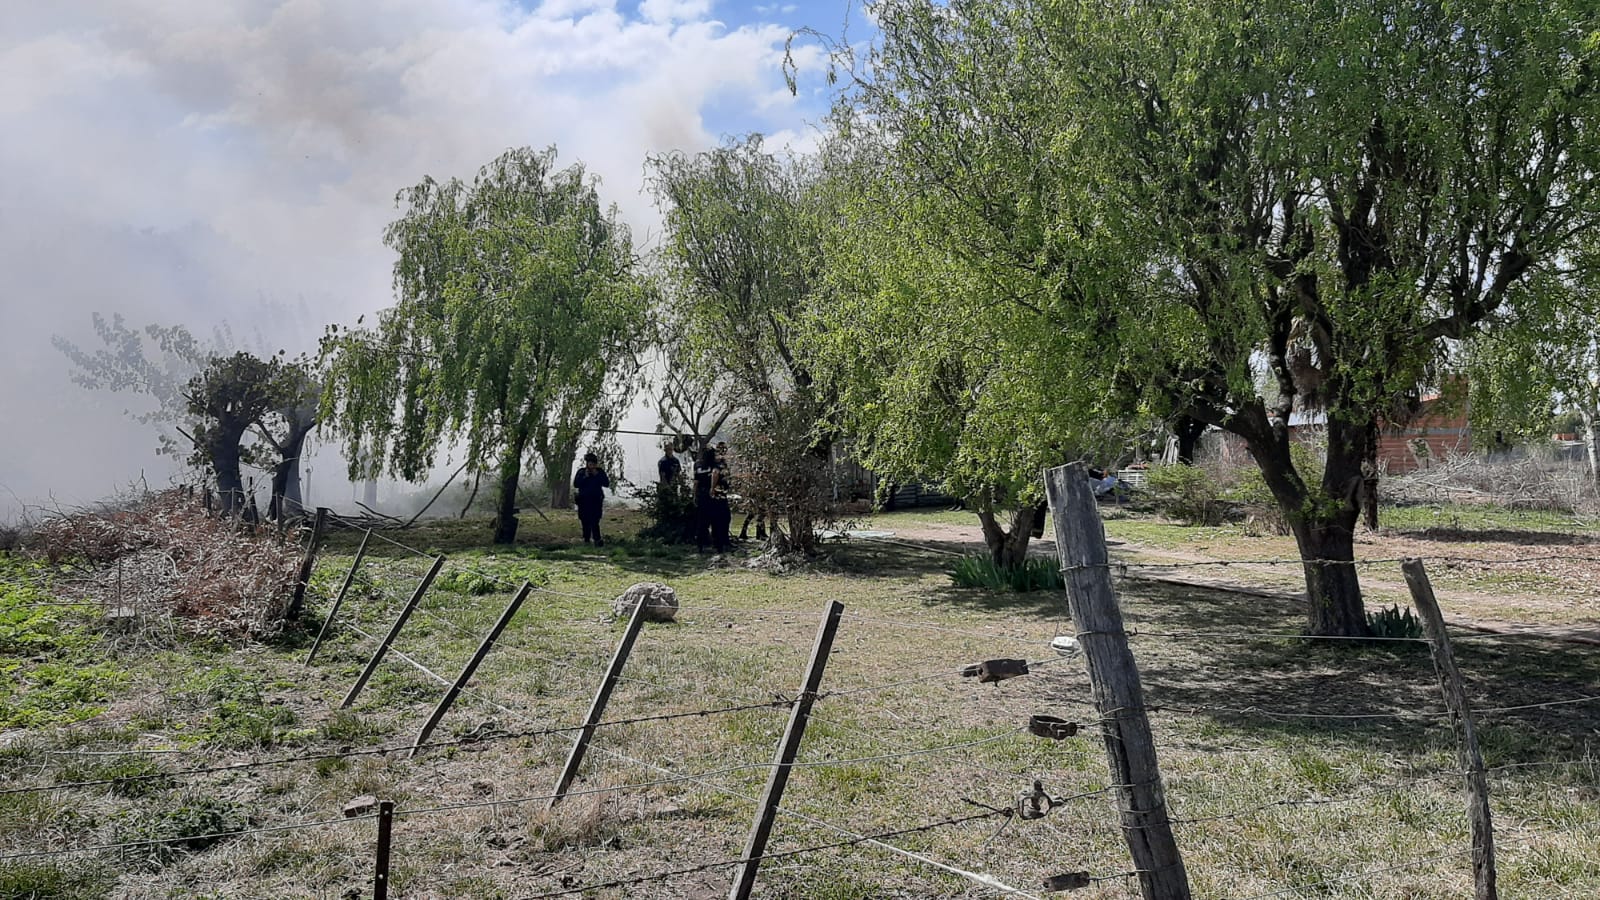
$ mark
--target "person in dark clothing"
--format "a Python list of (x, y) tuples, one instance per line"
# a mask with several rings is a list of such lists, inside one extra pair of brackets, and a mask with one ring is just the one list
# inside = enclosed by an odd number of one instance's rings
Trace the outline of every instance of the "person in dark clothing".
[(608, 476), (600, 467), (597, 455), (589, 452), (584, 458), (585, 466), (576, 473), (573, 483), (578, 516), (583, 529), (583, 540), (596, 546), (603, 545), (599, 527), (603, 506), (604, 490), (612, 485)]
[(711, 485), (712, 514), (711, 535), (713, 545), (718, 552), (725, 552), (731, 548), (730, 530), (732, 513), (731, 508), (729, 466), (726, 453), (727, 444), (723, 442), (717, 445)]
[(663, 446), (663, 455), (658, 461), (658, 479), (660, 484), (664, 486), (674, 483), (682, 473), (682, 465), (673, 451), (670, 443)]
[(716, 454), (714, 448), (706, 447), (701, 451), (694, 470), (694, 496), (697, 515), (696, 530), (696, 544), (699, 551), (704, 553), (711, 536), (712, 524), (714, 520), (713, 482), (716, 474)]

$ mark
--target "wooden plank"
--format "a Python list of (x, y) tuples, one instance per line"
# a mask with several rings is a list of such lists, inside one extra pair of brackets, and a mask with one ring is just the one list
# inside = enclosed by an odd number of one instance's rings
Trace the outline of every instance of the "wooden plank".
[(330, 629), (331, 625), (339, 611), (356, 574), (363, 561), (372, 533), (369, 528), (365, 533), (357, 552), (314, 642), (305, 661), (306, 666), (310, 666)]
[(802, 689), (794, 704), (785, 730), (780, 740), (766, 786), (762, 794), (729, 895), (730, 900), (748, 900), (754, 886), (761, 859), (768, 841), (789, 775), (803, 737), (810, 710), (820, 689), (824, 671), (844, 609), (843, 603), (830, 601), (820, 625), (808, 664)]
[(646, 613), (649, 598), (641, 596), (630, 617), (623, 635), (610, 661), (605, 676), (592, 701), (582, 727), (567, 758), (547, 806), (551, 810), (563, 799), (577, 775), (597, 725), (600, 721), (641, 629)]
[(1472, 856), (1475, 884), (1475, 900), (1498, 900), (1497, 878), (1489, 794), (1484, 763), (1476, 736), (1475, 721), (1460, 672), (1455, 661), (1443, 618), (1422, 560), (1413, 558), (1402, 562), (1402, 568), (1430, 645), (1443, 696), (1458, 740), (1458, 762), (1464, 771), (1469, 821), (1472, 838)]
[(418, 585), (413, 594), (381, 642), (358, 679), (342, 702), (340, 708), (347, 709), (352, 705), (376, 669), (392, 643), (420, 602), (445, 562), (445, 557), (440, 555), (435, 558), (434, 563)]
[(414, 758), (472, 677), (499, 637), (508, 625), (532, 590), (531, 582), (525, 581), (479, 646), (472, 657), (463, 668), (420, 730), (407, 758)]
[(1124, 836), (1138, 874), (1141, 894), (1145, 900), (1189, 900), (1191, 894), (1184, 864), (1172, 833), (1154, 744), (1146, 712), (1140, 674), (1127, 640), (1122, 615), (1113, 589), (1103, 528), (1085, 465), (1076, 463), (1049, 470), (1046, 476), (1047, 490), (1066, 587), (1067, 599), (1100, 718), (1106, 752)]

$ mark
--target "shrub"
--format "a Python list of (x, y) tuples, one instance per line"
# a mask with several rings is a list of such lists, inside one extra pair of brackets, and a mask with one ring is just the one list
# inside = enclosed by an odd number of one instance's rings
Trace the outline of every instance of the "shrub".
[(652, 484), (635, 489), (632, 494), (651, 523), (640, 531), (640, 536), (671, 544), (695, 544), (698, 518), (692, 490), (683, 477), (666, 485)]
[(1016, 568), (997, 565), (989, 556), (973, 555), (958, 560), (952, 573), (953, 581), (959, 586), (1001, 591), (1028, 592), (1043, 590), (1059, 590), (1064, 588), (1064, 579), (1055, 561), (1042, 558), (1029, 558)]
[(1201, 467), (1182, 465), (1163, 465), (1150, 468), (1147, 473), (1146, 486), (1158, 510), (1167, 516), (1178, 519), (1188, 525), (1219, 525), (1226, 509), (1221, 490), (1212, 476)]
[(1417, 639), (1423, 637), (1423, 628), (1420, 620), (1410, 608), (1402, 609), (1397, 605), (1367, 613), (1367, 621), (1372, 637)]

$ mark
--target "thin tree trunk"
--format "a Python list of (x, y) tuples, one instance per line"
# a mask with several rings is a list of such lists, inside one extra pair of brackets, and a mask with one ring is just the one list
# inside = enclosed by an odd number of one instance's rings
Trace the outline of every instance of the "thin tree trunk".
[(495, 544), (511, 544), (515, 542), (518, 525), (516, 502), (520, 479), (525, 438), (513, 438), (504, 449), (499, 472), (497, 514), (494, 524), (494, 535), (493, 540)]
[(1600, 494), (1600, 410), (1590, 407), (1582, 407), (1580, 411), (1584, 428), (1586, 454), (1591, 481), (1597, 493)]

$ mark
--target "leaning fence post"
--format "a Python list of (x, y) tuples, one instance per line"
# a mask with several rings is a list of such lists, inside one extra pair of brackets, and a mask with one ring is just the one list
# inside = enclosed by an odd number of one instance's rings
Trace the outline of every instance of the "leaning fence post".
[(562, 799), (576, 777), (595, 729), (603, 714), (644, 621), (649, 598), (641, 595), (613, 655), (604, 678), (593, 699), (583, 725), (576, 739), (558, 779), (547, 808), (553, 809)]
[(311, 665), (336, 616), (362, 562), (372, 534), (371, 528), (365, 532), (359, 548), (311, 648), (305, 661), (306, 667)]
[(318, 507), (314, 521), (312, 532), (301, 564), (293, 597), (286, 613), (286, 618), (292, 621), (299, 618), (303, 610), (304, 598), (320, 544), (325, 533), (329, 511), (326, 507)]
[(388, 800), (380, 802), (378, 816), (378, 829), (375, 859), (374, 900), (387, 900), (390, 876), (391, 839), (394, 803)]
[(792, 766), (802, 740), (811, 707), (818, 695), (824, 671), (844, 609), (839, 601), (830, 601), (818, 631), (806, 672), (803, 687), (792, 708), (788, 723), (778, 745), (777, 752), (729, 893), (730, 900), (747, 900), (754, 886), (758, 870)]
[(1444, 620), (1421, 559), (1411, 558), (1402, 562), (1402, 568), (1430, 644), (1432, 656), (1450, 718), (1458, 739), (1458, 761), (1465, 773), (1475, 882), (1475, 900), (1498, 900), (1497, 881), (1489, 793), (1484, 764), (1477, 738), (1473, 714), (1445, 627)]
[(1146, 712), (1140, 674), (1128, 643), (1119, 604), (1113, 590), (1103, 526), (1082, 462), (1048, 470), (1046, 484), (1069, 605), (1099, 715), (1111, 775), (1116, 784), (1122, 830), (1137, 871), (1144, 900), (1188, 900), (1191, 894), (1183, 862), (1171, 830), (1154, 744)]
[(519, 590), (445, 694), (421, 729), (407, 757), (414, 758), (462, 691), (499, 637), (508, 625), (532, 590), (531, 582), (525, 581)]
[(382, 640), (365, 668), (342, 702), (340, 708), (347, 709), (352, 705), (376, 669), (392, 643), (418, 605), (445, 562), (445, 557), (441, 554), (434, 559), (433, 564), (423, 578), (391, 627), (389, 631)]

